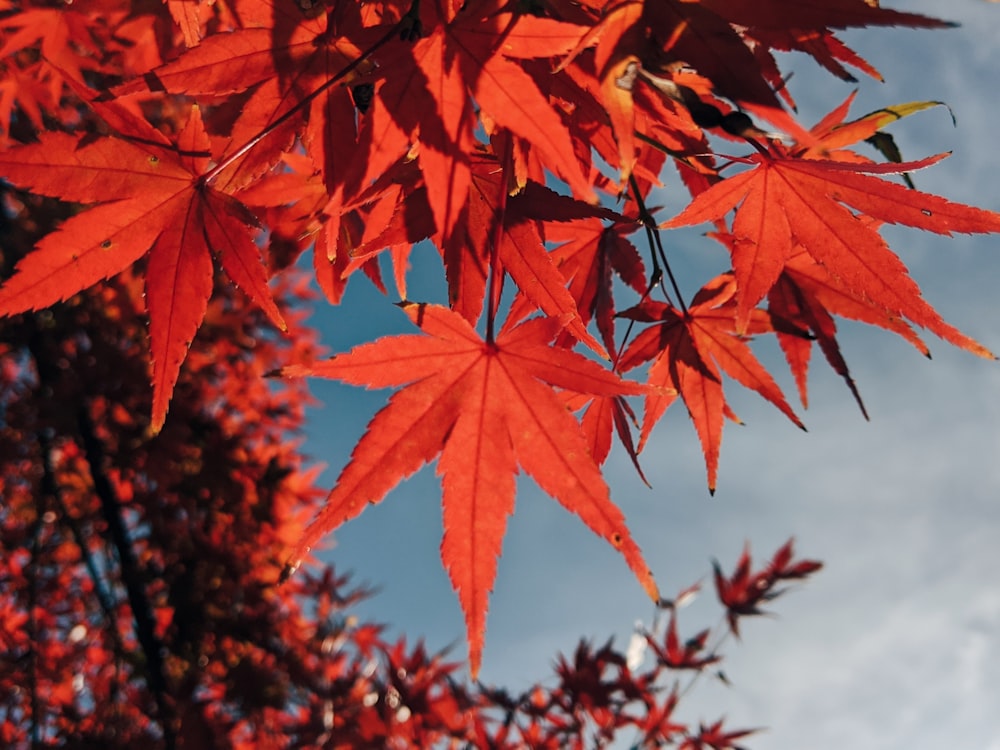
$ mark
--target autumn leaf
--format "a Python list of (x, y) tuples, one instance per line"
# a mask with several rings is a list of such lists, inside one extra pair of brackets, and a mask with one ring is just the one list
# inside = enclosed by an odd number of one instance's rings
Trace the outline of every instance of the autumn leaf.
[(708, 666), (721, 660), (721, 656), (713, 653), (704, 653), (710, 633), (709, 629), (702, 630), (697, 634), (681, 643), (677, 630), (677, 615), (676, 610), (672, 610), (662, 646), (649, 636), (648, 641), (658, 659), (669, 668), (680, 670), (684, 669), (701, 670)]
[(750, 2), (746, 0), (707, 0), (704, 4), (738, 27), (745, 28), (746, 42), (754, 51), (771, 84), (784, 92), (784, 85), (771, 51), (798, 51), (812, 56), (816, 62), (843, 80), (854, 82), (856, 78), (842, 65), (849, 65), (880, 81), (882, 77), (874, 67), (835, 36), (830, 30), (861, 26), (898, 25), (919, 28), (942, 28), (952, 25), (947, 22), (913, 13), (907, 13), (878, 7), (876, 0), (829, 0), (821, 4), (786, 0), (770, 0)]
[[(358, 29), (358, 20), (349, 13), (337, 13), (339, 35), (331, 33), (334, 15), (324, 13), (305, 16), (294, 4), (262, 3), (265, 13), (248, 14), (247, 27), (210, 36), (175, 59), (112, 90), (119, 97), (148, 92), (182, 93), (190, 96), (215, 98), (249, 90), (227, 132), (233, 151), (252, 143), (255, 147), (243, 152), (216, 181), (241, 188), (277, 162), (282, 152), (289, 150), (294, 136), (299, 133), (329, 187), (341, 177), (354, 155), (355, 109), (347, 87), (333, 83), (351, 81), (368, 52), (367, 45), (374, 46), (384, 29)], [(199, 6), (191, 2), (176, 2), (196, 12)]]
[[(727, 274), (714, 278), (695, 297), (685, 311), (678, 310), (669, 304), (647, 299), (639, 305), (621, 313), (622, 317), (655, 324), (644, 329), (631, 341), (617, 364), (623, 373), (650, 361), (648, 384), (658, 389), (646, 395), (645, 412), (639, 445), (641, 451), (656, 423), (679, 394), (683, 400), (695, 425), (705, 456), (709, 490), (714, 494), (724, 417), (738, 421), (725, 400), (720, 368), (744, 387), (754, 390), (773, 404), (801, 429), (805, 428), (787, 403), (779, 387), (752, 353), (744, 339), (735, 329), (733, 296), (737, 292), (732, 276)], [(772, 329), (763, 311), (754, 311), (754, 325), (761, 331)]]
[[(38, 542), (0, 560), (0, 641), (0, 690), (15, 696), (14, 721), (0, 724), (0, 745), (25, 746), (38, 737), (79, 745), (160, 737), (164, 746), (201, 746), (209, 738), (266, 744), (268, 726), (284, 744), (431, 747), (449, 745), (558, 747), (626, 741), (691, 750), (736, 750), (748, 732), (714, 723), (687, 726), (670, 718), (686, 689), (660, 680), (671, 669), (702, 670), (718, 658), (707, 630), (683, 642), (675, 613), (698, 585), (656, 605), (672, 612), (653, 670), (635, 669), (610, 643), (559, 660), (557, 684), (516, 695), (464, 688), (442, 656), (384, 641), (378, 625), (355, 626), (342, 607), (355, 603), (329, 567), (274, 588), (322, 537), (431, 461), (442, 478), (444, 527), (441, 555), (465, 616), (473, 673), (480, 667), (490, 593), (520, 470), (619, 551), (652, 597), (656, 586), (599, 470), (617, 438), (635, 465), (657, 421), (679, 397), (692, 417), (714, 490), (724, 419), (737, 419), (724, 392), (724, 375), (757, 392), (801, 427), (780, 389), (750, 351), (750, 336), (775, 334), (806, 404), (808, 367), (815, 344), (862, 404), (838, 340), (837, 317), (883, 327), (928, 352), (916, 331), (923, 328), (986, 357), (989, 353), (936, 315), (878, 233), (882, 223), (903, 223), (937, 232), (996, 231), (998, 218), (885, 182), (937, 159), (905, 163), (884, 126), (937, 103), (916, 101), (849, 119), (850, 98), (809, 131), (796, 122), (792, 80), (777, 52), (800, 51), (843, 80), (879, 71), (834, 35), (841, 28), (883, 25), (946, 26), (935, 19), (880, 7), (879, 0), (143, 0), (0, 0), (0, 128), (1, 154), (0, 315), (6, 315), (0, 349), (0, 491), (5, 539)], [(450, 308), (402, 303), (419, 331), (366, 343), (327, 362), (283, 370), (396, 390), (368, 427), (311, 527), (319, 496), (290, 435), (301, 428), (306, 386), (277, 388), (260, 373), (316, 359), (311, 334), (273, 337), (263, 318), (284, 326), (267, 280), (312, 252), (308, 283), (277, 286), (279, 296), (309, 303), (316, 287), (337, 304), (357, 269), (382, 290), (388, 251), (399, 296), (434, 279), (416, 244), (426, 242), (441, 256)], [(695, 201), (667, 227), (711, 221), (733, 264), (685, 305), (680, 288), (700, 286), (676, 244), (662, 242), (645, 206), (669, 175), (668, 160)], [(784, 580), (808, 577), (820, 564), (794, 560), (790, 541), (758, 570), (746, 550), (730, 575), (716, 565), (716, 588), (733, 633), (743, 616), (762, 614)], [(154, 440), (149, 441), (144, 409), (147, 328), (152, 363)], [(849, 148), (864, 139), (895, 165), (877, 165)], [(626, 343), (615, 318), (625, 294), (634, 299)], [(758, 151), (750, 158), (717, 153), (715, 137)], [(88, 534), (113, 523), (118, 494), (128, 534)], [(578, 342), (613, 360), (611, 368), (573, 351)], [(145, 695), (126, 712), (103, 696)], [(645, 228), (649, 261), (626, 237)], [(619, 373), (641, 368), (649, 384), (624, 383)], [(257, 301), (264, 314), (233, 296), (236, 284)], [(627, 397), (646, 399), (640, 428)], [(293, 327), (308, 314), (298, 305), (283, 312)], [(51, 315), (21, 315), (71, 297)], [(358, 322), (349, 306), (336, 311), (348, 328)], [(649, 300), (670, 284), (669, 303)]]
[(921, 28), (942, 28), (953, 24), (919, 14), (903, 12), (881, 7), (865, 0), (825, 0), (821, 3), (804, 0), (702, 0), (701, 4), (711, 9), (732, 23), (748, 27), (785, 29), (790, 28), (820, 30), (831, 28), (842, 28), (885, 25), (890, 26), (900, 25)]
[(743, 738), (760, 730), (754, 729), (745, 729), (730, 731), (726, 731), (723, 726), (723, 720), (718, 720), (707, 725), (703, 723), (699, 725), (699, 732), (695, 735), (689, 736), (678, 746), (678, 750), (744, 750), (742, 746), (736, 745), (735, 740)]
[(118, 273), (148, 254), (146, 273), (146, 303), (149, 315), (153, 389), (152, 428), (157, 431), (162, 427), (182, 361), (203, 318), (213, 286), (213, 253), (231, 280), (260, 305), (279, 328), (285, 324), (267, 289), (267, 274), (251, 235), (252, 215), (232, 197), (205, 184), (212, 151), (196, 106), (174, 145), (146, 122), (106, 104), (104, 108), (115, 125), (131, 128), (120, 137), (96, 139), (57, 132), (42, 133), (39, 142), (0, 153), (0, 169), (9, 181), (40, 194), (80, 203), (99, 204), (67, 220), (58, 230), (42, 239), (34, 251), (18, 263), (15, 274), (0, 287), (0, 316), (45, 308)]
[(27, 7), (12, 15), (5, 13), (0, 22), (0, 58), (13, 62), (12, 57), (18, 51), (38, 45), (39, 57), (68, 72), (76, 79), (83, 79), (82, 68), (99, 69), (98, 63), (101, 41), (101, 25), (96, 18), (70, 7)]
[(664, 36), (668, 54), (694, 68), (698, 73), (711, 81), (717, 93), (730, 99), (753, 114), (763, 117), (798, 141), (808, 142), (811, 136), (782, 107), (772, 87), (760, 70), (751, 48), (729, 21), (702, 3), (692, 3), (681, 0), (663, 0), (644, 5), (644, 16), (647, 24)]
[[(823, 158), (861, 162), (869, 162), (853, 152), (842, 150), (845, 146), (871, 139), (881, 132), (881, 128), (915, 113), (939, 106), (948, 107), (943, 102), (935, 101), (912, 102), (884, 107), (850, 121), (845, 121), (848, 110), (857, 92), (854, 92), (840, 105), (832, 111), (810, 130), (817, 138), (817, 142), (810, 147), (796, 151), (796, 156), (804, 158)], [(894, 158), (884, 154), (891, 161), (898, 163), (902, 161), (897, 152)]]
[(615, 275), (640, 296), (644, 293), (648, 282), (641, 256), (626, 236), (636, 230), (636, 222), (625, 219), (605, 227), (596, 217), (569, 222), (553, 222), (546, 226), (545, 241), (561, 243), (549, 253), (551, 258), (568, 282), (568, 289), (574, 300), (584, 323), (595, 321), (603, 343), (610, 353), (616, 350), (614, 319), (613, 279)]
[(598, 465), (603, 465), (610, 453), (612, 441), (612, 434), (617, 434), (619, 441), (626, 451), (641, 479), (647, 486), (651, 486), (644, 474), (638, 460), (638, 454), (632, 437), (631, 426), (638, 424), (635, 414), (628, 402), (621, 396), (597, 396), (565, 392), (567, 409), (574, 412), (583, 409), (580, 422), (582, 430), (590, 448), (590, 453)]
[(601, 101), (606, 111), (617, 143), (620, 183), (625, 184), (632, 172), (637, 158), (634, 134), (635, 126), (635, 115), (632, 91), (636, 83), (646, 40), (641, 20), (643, 5), (637, 2), (626, 2), (613, 6), (600, 21), (583, 36), (577, 45), (559, 65), (559, 69), (566, 67), (585, 48), (597, 42), (594, 60)]
[(461, 315), (439, 306), (403, 303), (403, 310), (425, 334), (384, 338), (318, 364), (285, 368), (285, 375), (317, 375), (368, 387), (404, 386), (372, 420), (321, 511), (290, 557), (292, 568), (322, 536), (360, 513), (367, 505), (380, 502), (397, 483), (437, 456), (443, 488), (444, 537), (440, 552), (465, 614), (473, 675), (480, 665), (488, 601), (508, 517), (513, 509), (517, 467), (530, 474), (543, 489), (621, 552), (651, 598), (657, 598), (655, 583), (615, 504), (577, 424), (551, 386), (602, 396), (643, 392), (642, 386), (626, 383), (594, 362), (572, 352), (547, 346), (564, 324), (555, 318), (535, 318), (501, 334), (495, 342), (484, 341)]
[(414, 140), (419, 140), (419, 158), (435, 223), (444, 245), (460, 244), (459, 226), (468, 207), (476, 140), (473, 133), (477, 125), (473, 102), (480, 110), (480, 124), (485, 118), (527, 141), (546, 167), (567, 181), (576, 195), (596, 203), (596, 196), (578, 163), (565, 125), (520, 61), (553, 56), (567, 51), (586, 30), (576, 25), (528, 15), (511, 14), (498, 0), (480, 0), (466, 4), (458, 14), (433, 2), (420, 5), (422, 27), (431, 30), (423, 39), (390, 44), (378, 59), (380, 69), (395, 72), (378, 83), (372, 108), (361, 128), (357, 183), (364, 186), (410, 149)]
[(758, 153), (746, 160), (753, 168), (721, 181), (697, 196), (682, 213), (660, 226), (672, 228), (722, 219), (732, 209), (737, 208), (732, 225), (733, 243), (731, 247), (737, 288), (736, 329), (745, 332), (753, 309), (777, 281), (797, 242), (853, 295), (864, 297), (953, 343), (980, 356), (992, 357), (984, 347), (954, 331), (925, 300), (900, 259), (891, 251), (872, 225), (851, 211), (849, 207), (878, 221), (911, 226), (940, 234), (1000, 232), (1000, 214), (966, 206), (882, 180), (875, 176), (917, 170), (939, 161), (944, 155), (901, 164), (851, 164), (835, 161), (802, 159)]
[(927, 347), (906, 322), (882, 306), (850, 292), (802, 249), (797, 248), (789, 259), (778, 281), (768, 293), (768, 310), (774, 322), (777, 338), (795, 378), (802, 403), (807, 406), (807, 374), (813, 337), (832, 368), (844, 379), (866, 419), (868, 414), (842, 353), (836, 335), (835, 315), (878, 326), (897, 334), (911, 343), (925, 356), (930, 356)]
[[(601, 345), (587, 329), (587, 320), (578, 308), (572, 292), (566, 288), (567, 279), (555, 265), (555, 259), (544, 247), (537, 217), (550, 216), (557, 220), (570, 220), (582, 217), (618, 217), (615, 213), (559, 194), (530, 180), (514, 195), (507, 195), (506, 174), (497, 158), (483, 148), (468, 156), (470, 175), (464, 209), (449, 238), (436, 231), (434, 238), (445, 266), (451, 307), (473, 323), (482, 313), (489, 261), (494, 245), (500, 263), (530, 303), (551, 317), (560, 317), (565, 320), (565, 332), (606, 357)], [(415, 189), (401, 199), (409, 201), (408, 213), (412, 214), (418, 197), (420, 207), (428, 201), (427, 191)], [(408, 221), (409, 227), (424, 227), (427, 213), (417, 210), (418, 218)], [(378, 249), (356, 255), (354, 265), (382, 249)], [(412, 241), (420, 238), (416, 235), (406, 238)]]
[(775, 599), (783, 593), (784, 589), (777, 588), (777, 584), (782, 581), (803, 579), (822, 568), (822, 563), (812, 560), (793, 561), (794, 542), (791, 538), (777, 550), (768, 564), (759, 571), (753, 571), (749, 543), (745, 546), (732, 574), (727, 577), (717, 562), (713, 563), (716, 592), (720, 601), (727, 609), (727, 617), (730, 629), (739, 638), (739, 617), (763, 615), (760, 605)]

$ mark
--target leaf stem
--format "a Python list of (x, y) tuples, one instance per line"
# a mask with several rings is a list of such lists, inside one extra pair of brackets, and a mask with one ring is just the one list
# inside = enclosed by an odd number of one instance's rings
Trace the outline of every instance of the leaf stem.
[(499, 259), (499, 248), (503, 238), (508, 191), (507, 187), (508, 171), (512, 162), (512, 136), (508, 131), (505, 135), (503, 153), (501, 157), (500, 184), (500, 194), (498, 198), (498, 211), (496, 215), (496, 223), (493, 228), (493, 234), (490, 250), (488, 287), (487, 294), (487, 322), (486, 341), (492, 344), (494, 340), (496, 315), (502, 292), (504, 270)]
[(631, 189), (639, 210), (639, 218), (646, 230), (648, 240), (650, 244), (650, 248), (654, 269), (651, 283), (655, 283), (658, 271), (661, 275), (664, 271), (669, 279), (677, 299), (678, 305), (686, 316), (687, 309), (682, 295), (665, 253), (656, 223), (646, 206), (643, 199), (637, 182), (634, 175), (630, 175), (629, 180)]

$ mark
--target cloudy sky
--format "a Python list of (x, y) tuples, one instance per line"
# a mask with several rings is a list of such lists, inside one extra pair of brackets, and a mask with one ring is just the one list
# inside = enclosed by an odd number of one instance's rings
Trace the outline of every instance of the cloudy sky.
[[(654, 490), (641, 485), (622, 451), (613, 452), (606, 472), (612, 492), (666, 595), (707, 576), (713, 556), (730, 568), (746, 540), (762, 558), (795, 535), (799, 555), (822, 559), (827, 566), (813, 581), (774, 603), (775, 618), (746, 622), (741, 645), (727, 641), (725, 669), (733, 686), (705, 680), (685, 699), (680, 717), (692, 720), (726, 717), (732, 726), (769, 726), (747, 744), (759, 750), (796, 747), (913, 750), (946, 748), (1000, 750), (1000, 573), (1000, 367), (930, 338), (932, 362), (889, 333), (843, 324), (840, 340), (872, 419), (865, 423), (843, 383), (819, 361), (813, 372), (805, 435), (760, 398), (733, 385), (726, 391), (746, 426), (726, 426), (717, 494), (708, 496), (701, 452), (693, 428), (679, 403), (661, 423), (641, 458)], [(943, 100), (955, 111), (957, 127), (943, 107), (920, 113), (890, 128), (907, 159), (953, 150), (946, 162), (915, 175), (919, 189), (1000, 211), (1000, 56), (1000, 6), (974, 0), (900, 2), (886, 4), (959, 21), (962, 27), (946, 31), (876, 30), (843, 37), (885, 74), (886, 84), (864, 79), (853, 114), (915, 100)], [(620, 557), (529, 481), (521, 480), (491, 606), (481, 679), (516, 690), (549, 675), (556, 652), (571, 652), (582, 635), (602, 642), (613, 634), (623, 648), (636, 620), (650, 621), (653, 609)], [(456, 643), (455, 656), (465, 656), (463, 619), (437, 554), (441, 534), (439, 482), (429, 467), (338, 532), (329, 558), (382, 590), (361, 611), (437, 648)], [(1000, 353), (1000, 251), (997, 237), (952, 239), (901, 229), (888, 236), (928, 299), (950, 323)], [(326, 405), (312, 412), (307, 452), (330, 465), (323, 481), (331, 484), (368, 420), (389, 395), (316, 382), (314, 392)], [(345, 308), (320, 316), (325, 344), (339, 351), (372, 336), (409, 330), (403, 315), (354, 281)], [(812, 124), (853, 89), (796, 58), (787, 58), (802, 122)], [(667, 237), (692, 287), (719, 269), (719, 251), (696, 231)], [(681, 613), (681, 627), (691, 633), (718, 620), (710, 591)], [(795, 391), (775, 347), (757, 349), (792, 400)], [(685, 202), (676, 191), (661, 198), (668, 211), (679, 211)], [(423, 249), (414, 258), (433, 264), (433, 251)]]

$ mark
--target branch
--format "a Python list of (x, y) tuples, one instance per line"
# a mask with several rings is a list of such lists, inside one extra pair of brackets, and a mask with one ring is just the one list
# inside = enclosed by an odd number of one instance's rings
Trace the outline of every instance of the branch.
[[(62, 497), (62, 493), (60, 488), (57, 484), (54, 488), (53, 497), (60, 516), (68, 527), (75, 542), (80, 551), (82, 560), (94, 587), (96, 597), (99, 605), (107, 621), (116, 655), (120, 658), (126, 653), (118, 628), (115, 612), (115, 603), (110, 593), (105, 587), (105, 582), (101, 577), (96, 563), (86, 543), (86, 538), (76, 518), (72, 516)], [(47, 471), (51, 458), (46, 447), (45, 461)]]
[(27, 570), (28, 586), (28, 620), (29, 652), (28, 678), (31, 712), (30, 740), (32, 750), (41, 747), (41, 740), (39, 716), (41, 709), (38, 692), (38, 631), (35, 613), (37, 602), (37, 567), (39, 563), (40, 541), (44, 512), (44, 487), (51, 482), (50, 466), (45, 458), (43, 458), (44, 466), (42, 481), (43, 493), (39, 501), (31, 534), (31, 559)]
[(103, 468), (104, 451), (85, 406), (80, 406), (77, 415), (78, 426), (95, 491), (101, 503), (102, 514), (108, 526), (112, 542), (118, 555), (122, 578), (135, 621), (136, 635), (145, 658), (147, 682), (154, 695), (167, 749), (172, 750), (176, 745), (171, 710), (167, 700), (168, 693), (162, 653), (163, 647), (155, 632), (155, 621), (151, 605), (147, 596), (139, 564), (134, 552), (115, 492)]

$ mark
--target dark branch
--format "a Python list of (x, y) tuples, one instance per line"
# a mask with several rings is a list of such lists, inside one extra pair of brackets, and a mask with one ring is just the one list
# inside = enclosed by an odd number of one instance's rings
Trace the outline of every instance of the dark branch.
[(117, 552), (123, 581), (136, 626), (136, 635), (145, 658), (148, 685), (153, 693), (163, 730), (166, 747), (170, 750), (176, 746), (171, 710), (167, 700), (167, 688), (163, 658), (163, 647), (155, 632), (155, 621), (150, 603), (146, 593), (142, 574), (121, 511), (121, 507), (110, 481), (103, 469), (104, 453), (103, 446), (98, 438), (86, 407), (82, 406), (78, 409), (77, 420), (83, 447), (95, 490), (101, 504), (102, 515), (107, 523), (112, 543)]

